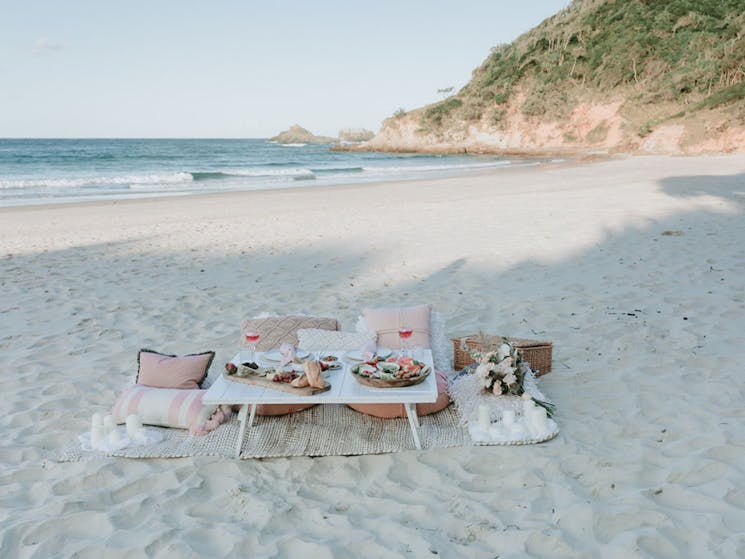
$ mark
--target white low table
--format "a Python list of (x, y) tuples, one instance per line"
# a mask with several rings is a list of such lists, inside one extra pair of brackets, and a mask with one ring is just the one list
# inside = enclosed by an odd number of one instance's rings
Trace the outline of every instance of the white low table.
[[(433, 364), (432, 354), (430, 350), (422, 350), (419, 360), (430, 366), (432, 370), (425, 380), (416, 385), (402, 388), (373, 388), (360, 384), (353, 376), (350, 369), (354, 363), (341, 359), (343, 368), (325, 373), (325, 380), (331, 384), (330, 390), (313, 396), (304, 396), (232, 381), (221, 375), (208, 390), (203, 399), (204, 404), (212, 404), (241, 405), (239, 416), (241, 424), (234, 457), (239, 458), (247, 426), (253, 425), (257, 404), (298, 404), (305, 403), (328, 404), (367, 404), (396, 403), (404, 405), (416, 448), (422, 449), (418, 433), (419, 421), (416, 411), (416, 403), (431, 403), (437, 400), (437, 387)], [(345, 352), (341, 350), (328, 350), (321, 353), (337, 355), (341, 358)], [(238, 366), (243, 360), (239, 352), (231, 362)], [(257, 352), (257, 359), (268, 366), (269, 362), (262, 359), (263, 353)]]

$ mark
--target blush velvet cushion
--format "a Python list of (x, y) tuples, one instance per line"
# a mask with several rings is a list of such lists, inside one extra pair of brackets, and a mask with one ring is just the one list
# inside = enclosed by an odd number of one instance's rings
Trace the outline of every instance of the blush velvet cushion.
[(257, 351), (268, 351), (278, 348), (283, 342), (298, 346), (298, 330), (308, 328), (322, 329), (335, 331), (339, 329), (339, 323), (335, 318), (294, 315), (250, 319), (244, 321), (242, 325), (243, 343), (245, 343), (245, 334), (250, 331), (260, 333), (260, 338), (256, 345)]
[(407, 343), (409, 348), (420, 346), (426, 348), (431, 348), (430, 333), (430, 318), (431, 310), (430, 305), (419, 305), (410, 307), (398, 308), (363, 308), (363, 315), (367, 325), (367, 329), (377, 333), (377, 343), (379, 347), (392, 348), (401, 348), (401, 340), (398, 333), (400, 327), (412, 328), (413, 332)]
[(188, 389), (200, 389), (207, 375), (208, 371), (216, 353), (211, 351), (183, 356), (169, 355), (146, 349), (141, 349), (138, 355), (138, 371), (136, 383), (147, 386), (159, 388)]
[[(377, 332), (377, 343), (379, 347), (396, 348), (401, 348), (401, 341), (398, 334), (398, 328), (403, 327), (411, 328), (413, 332), (407, 343), (409, 348), (420, 346), (426, 348), (431, 348), (431, 305), (422, 305), (400, 308), (364, 308), (362, 313), (366, 330)], [(416, 405), (417, 415), (425, 415), (437, 412), (448, 406), (450, 402), (448, 391), (449, 384), (446, 374), (440, 371), (435, 371), (438, 391), (438, 397), (435, 403), (421, 403)], [(401, 404), (348, 404), (348, 406), (358, 412), (381, 418), (393, 418), (406, 417), (405, 407)]]

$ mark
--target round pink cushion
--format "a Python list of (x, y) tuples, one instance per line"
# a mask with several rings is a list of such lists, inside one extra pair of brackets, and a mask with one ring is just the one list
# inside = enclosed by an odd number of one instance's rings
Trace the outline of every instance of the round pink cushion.
[[(352, 409), (361, 413), (385, 419), (407, 417), (404, 404), (346, 404)], [(436, 370), (436, 377), (438, 392), (438, 399), (433, 403), (422, 403), (416, 404), (417, 415), (422, 416), (434, 413), (440, 411), (449, 405), (450, 399), (448, 392), (448, 381), (446, 375), (442, 372)]]
[[(257, 406), (256, 415), (263, 416), (279, 416), (301, 411), (302, 411), (310, 408), (318, 404), (259, 404)], [(240, 412), (242, 406), (238, 404), (232, 406), (233, 411), (236, 413)]]
[(318, 404), (259, 404), (257, 407), (256, 414), (262, 416), (278, 416), (306, 410)]

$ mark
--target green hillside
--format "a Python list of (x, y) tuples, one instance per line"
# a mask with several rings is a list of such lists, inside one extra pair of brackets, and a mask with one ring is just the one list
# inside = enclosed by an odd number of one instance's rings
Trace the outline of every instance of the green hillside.
[(644, 136), (661, 123), (715, 109), (739, 124), (745, 123), (745, 0), (576, 0), (567, 8), (508, 45), (497, 46), (474, 73), (471, 82), (452, 97), (425, 109), (420, 118), (421, 131), (432, 134), (471, 121), (486, 121), (497, 129), (504, 125), (508, 107), (516, 104), (523, 115), (541, 120), (561, 120), (580, 102), (623, 99), (622, 113), (630, 133)]

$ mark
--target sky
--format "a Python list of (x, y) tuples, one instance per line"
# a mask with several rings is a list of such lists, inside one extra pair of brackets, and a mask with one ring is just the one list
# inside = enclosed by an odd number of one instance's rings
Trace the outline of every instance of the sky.
[(367, 0), (250, 1), (130, 0), (123, 2), (36, 0), (0, 0), (0, 137), (186, 137), (265, 138), (297, 123), (319, 135), (336, 136), (341, 127), (362, 127), (377, 131), (382, 121), (400, 108), (410, 110), (442, 99), (437, 89), (464, 86), (495, 44), (508, 43), (569, 4), (569, 0), (525, 0), (519, 3), (503, 0)]

